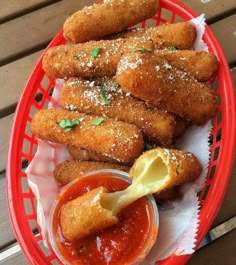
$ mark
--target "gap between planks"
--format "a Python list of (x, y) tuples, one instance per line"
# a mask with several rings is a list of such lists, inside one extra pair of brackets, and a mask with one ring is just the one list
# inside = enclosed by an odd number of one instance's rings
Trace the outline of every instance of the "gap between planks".
[[(6, 64), (33, 52), (45, 47), (58, 32), (62, 27), (65, 20), (73, 13), (87, 4), (91, 4), (95, 2), (95, 0), (82, 0), (78, 1), (70, 0), (65, 0), (63, 1), (57, 2), (28, 14), (5, 23), (1, 26), (0, 35), (1, 42), (0, 51), (0, 66)], [(14, 36), (14, 41), (12, 41), (12, 36)]]
[(61, 1), (63, 0), (30, 0), (32, 1), (26, 0), (20, 0), (22, 1), (16, 0), (9, 0), (4, 4), (4, 8), (0, 10), (0, 25), (9, 21), (33, 12), (41, 8), (48, 6), (57, 2)]

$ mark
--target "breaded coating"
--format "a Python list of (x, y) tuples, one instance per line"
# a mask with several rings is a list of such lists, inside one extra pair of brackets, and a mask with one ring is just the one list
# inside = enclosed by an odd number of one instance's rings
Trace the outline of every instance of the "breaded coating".
[[(200, 175), (202, 171), (202, 167), (200, 163), (196, 157), (191, 153), (186, 151), (180, 150), (169, 149), (162, 148), (158, 148), (151, 150), (147, 151), (140, 156), (135, 162), (131, 168), (129, 174), (131, 178), (137, 182), (137, 179), (144, 173), (149, 176), (153, 182), (156, 177), (156, 183), (160, 182), (159, 185), (162, 185), (160, 192), (167, 190), (175, 186), (188, 182), (196, 180)], [(165, 184), (161, 183), (164, 176), (165, 178)], [(168, 176), (167, 179), (165, 176)], [(158, 184), (157, 188), (159, 189)]]
[(86, 236), (91, 235), (103, 229), (113, 225), (118, 222), (118, 218), (109, 210), (103, 207), (101, 201), (102, 194), (106, 193), (108, 191), (103, 187), (99, 187), (95, 189), (66, 203), (62, 206), (59, 219), (63, 236), (69, 241), (72, 241), (80, 239)]
[(191, 76), (197, 80), (200, 81), (207, 81), (212, 78), (214, 74), (215, 74), (217, 69), (218, 63), (216, 56), (212, 53), (204, 51), (182, 50), (173, 50), (175, 51), (167, 50), (155, 50), (154, 52), (156, 56), (160, 58), (160, 59), (164, 59), (178, 70), (186, 72)]
[(124, 30), (129, 27), (134, 25), (155, 15), (157, 12), (159, 5), (159, 0), (124, 0), (120, 1), (114, 0), (107, 0), (100, 4), (95, 4), (91, 6), (85, 7), (70, 16), (65, 22), (63, 27), (64, 33), (65, 38), (69, 40), (74, 43), (79, 43), (86, 42), (92, 40), (98, 40), (105, 36), (110, 34), (117, 33)]
[(215, 91), (204, 84), (199, 82), (187, 73), (179, 70), (174, 66), (168, 63), (168, 61), (158, 57), (153, 53), (137, 53), (131, 53), (122, 57), (117, 69), (116, 79), (117, 81), (125, 92), (130, 93), (134, 96), (146, 101), (149, 105), (154, 106), (161, 110), (168, 111), (196, 124), (203, 124), (213, 117), (216, 113), (217, 107)]
[[(81, 148), (78, 148), (74, 146), (69, 146), (68, 144), (67, 149), (72, 157), (75, 159), (82, 161), (87, 161), (102, 162), (115, 163), (124, 164), (128, 164), (126, 163), (122, 163), (118, 160), (106, 155), (107, 154), (102, 153), (98, 153), (92, 150), (85, 149)], [(133, 164), (134, 161), (129, 161), (128, 165), (129, 164)]]
[(97, 162), (79, 161), (75, 160), (73, 161), (66, 160), (56, 166), (53, 173), (55, 178), (60, 184), (65, 185), (67, 184), (78, 177), (81, 176), (86, 173), (94, 170), (105, 169), (116, 169), (128, 172), (130, 168), (128, 167), (116, 164), (108, 163)]
[(99, 116), (91, 116), (79, 113), (62, 110), (47, 109), (45, 110), (41, 110), (36, 113), (32, 120), (31, 127), (32, 133), (37, 137), (44, 140), (68, 145), (72, 145), (79, 148), (83, 148), (95, 151), (99, 153), (103, 153), (113, 158), (127, 163), (137, 157), (142, 153), (143, 143), (142, 135), (139, 129), (134, 125), (129, 124), (111, 119), (105, 118), (101, 120)]
[(87, 43), (72, 45), (62, 45), (55, 47), (50, 48), (45, 54), (43, 58), (42, 66), (47, 75), (55, 78), (82, 77), (91, 77), (114, 76), (116, 72), (118, 62), (123, 54), (134, 51), (136, 48), (143, 47), (147, 49), (153, 49), (152, 41), (147, 40), (143, 39), (123, 39), (111, 40), (95, 41), (91, 41)]
[(147, 28), (137, 28), (130, 30), (111, 36), (111, 38), (128, 38), (133, 37), (137, 38), (144, 37), (152, 40), (155, 45), (155, 48), (160, 49), (168, 48), (172, 47), (176, 47), (181, 50), (187, 50), (192, 48), (194, 44), (196, 37), (196, 32), (195, 28), (191, 23), (187, 22), (179, 22), (181, 23), (169, 24), (164, 24), (159, 26)]
[[(60, 95), (60, 105), (69, 110), (76, 110), (83, 113), (98, 115), (115, 119), (136, 125), (142, 132), (144, 139), (150, 142), (164, 146), (169, 146), (172, 142), (176, 124), (174, 115), (149, 107), (142, 101), (134, 98), (128, 93), (124, 93), (115, 80), (111, 78), (96, 79), (91, 81), (85, 80), (81, 78), (73, 78), (66, 81)], [(101, 90), (105, 93), (106, 97), (109, 101), (109, 104), (105, 104), (101, 96)]]

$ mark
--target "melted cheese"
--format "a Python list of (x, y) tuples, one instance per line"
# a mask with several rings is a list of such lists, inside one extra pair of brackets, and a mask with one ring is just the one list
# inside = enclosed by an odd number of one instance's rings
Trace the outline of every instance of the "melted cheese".
[(166, 184), (169, 179), (168, 170), (167, 166), (159, 155), (155, 154), (155, 156), (147, 158), (148, 160), (144, 159), (139, 161), (139, 163), (134, 172), (134, 179), (132, 184), (125, 190), (112, 193), (103, 193), (101, 199), (101, 203), (104, 208), (111, 210), (115, 216), (119, 211), (139, 198), (152, 193), (158, 192), (164, 189)]

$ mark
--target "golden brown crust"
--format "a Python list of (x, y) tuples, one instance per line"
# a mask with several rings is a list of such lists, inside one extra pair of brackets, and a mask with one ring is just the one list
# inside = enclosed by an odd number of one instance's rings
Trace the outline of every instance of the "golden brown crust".
[(160, 26), (147, 28), (145, 29), (139, 28), (128, 31), (123, 32), (116, 35), (110, 36), (113, 38), (129, 38), (133, 37), (137, 38), (144, 37), (152, 40), (155, 45), (155, 48), (160, 49), (168, 48), (173, 46), (177, 47), (182, 50), (189, 49), (193, 47), (196, 38), (196, 34), (195, 27), (191, 23), (187, 22), (179, 22), (181, 23), (169, 24), (165, 24)]
[(116, 164), (108, 163), (97, 162), (81, 161), (70, 161), (66, 160), (56, 166), (53, 173), (55, 178), (60, 184), (65, 185), (67, 184), (78, 177), (79, 177), (86, 173), (94, 170), (105, 169), (115, 169), (127, 172), (129, 171), (129, 167), (124, 166)]
[[(152, 41), (143, 39), (119, 39), (115, 40), (91, 41), (87, 43), (72, 45), (62, 45), (55, 47), (50, 48), (45, 54), (43, 58), (42, 66), (47, 75), (56, 78), (83, 77), (90, 77), (113, 76), (115, 75), (118, 63), (122, 55), (128, 52), (131, 52), (135, 49), (139, 47), (143, 47), (148, 49), (152, 49), (153, 47)], [(100, 48), (98, 55), (94, 58), (91, 53), (94, 48)]]
[(66, 20), (63, 27), (64, 31), (64, 35), (66, 38), (74, 43), (85, 42), (91, 40), (98, 40), (107, 35), (119, 32), (142, 21), (155, 15), (158, 9), (159, 5), (159, 0), (126, 0), (118, 1), (114, 0), (104, 1), (104, 4), (95, 4), (89, 7), (85, 7), (72, 15)]
[(215, 55), (209, 52), (203, 51), (184, 50), (178, 51), (179, 50), (174, 51), (166, 50), (155, 50), (155, 54), (161, 59), (163, 59), (176, 68), (176, 69), (187, 73), (194, 78), (199, 81), (207, 81), (213, 77), (213, 76), (216, 72), (218, 63), (217, 59)]
[(147, 161), (153, 157), (161, 158), (165, 165), (167, 169), (168, 178), (165, 183), (163, 190), (166, 190), (178, 185), (188, 182), (196, 180), (200, 175), (202, 171), (202, 167), (200, 163), (196, 157), (190, 152), (179, 150), (161, 148), (157, 148), (151, 150), (144, 153), (136, 160), (134, 164), (131, 168), (129, 174), (132, 179), (138, 176), (136, 172), (138, 170), (140, 170), (140, 164), (145, 164), (145, 161)]
[(120, 84), (125, 92), (129, 92), (134, 96), (142, 99), (152, 106), (156, 106), (158, 108), (175, 114), (196, 124), (203, 124), (215, 115), (217, 109), (216, 98), (214, 91), (206, 86), (206, 85), (197, 81), (186, 72), (180, 71), (163, 59), (151, 53), (132, 53), (122, 57), (122, 58), (118, 66), (116, 77), (117, 82)]
[[(169, 146), (172, 142), (176, 124), (174, 115), (148, 107), (144, 102), (134, 98), (128, 93), (124, 93), (114, 80), (110, 78), (98, 79), (91, 81), (87, 81), (81, 78), (73, 78), (66, 81), (61, 92), (60, 99), (61, 106), (70, 110), (77, 110), (84, 113), (105, 116), (136, 125), (142, 132), (144, 138), (148, 141), (164, 146)], [(101, 96), (101, 88), (105, 91), (107, 97), (110, 103), (105, 106)]]
[[(74, 146), (69, 146), (68, 144), (67, 149), (72, 157), (75, 159), (82, 161), (86, 161), (103, 162), (114, 163), (125, 164), (123, 163), (121, 163), (115, 159), (102, 153), (98, 153), (92, 150), (90, 150), (82, 148), (78, 148)], [(134, 161), (130, 161), (128, 164), (133, 164)], [(125, 163), (126, 164), (128, 163)]]
[(112, 212), (102, 207), (100, 200), (103, 193), (108, 192), (104, 187), (99, 187), (75, 199), (68, 202), (62, 206), (60, 214), (60, 221), (63, 237), (70, 241), (77, 240), (86, 236), (91, 235), (103, 229), (113, 225), (118, 222), (118, 218), (112, 214)]
[[(133, 125), (111, 119), (104, 119), (102, 123), (98, 126), (92, 125), (91, 122), (96, 121), (99, 117), (95, 116), (91, 116), (75, 112), (72, 112), (64, 110), (49, 110), (41, 110), (37, 112), (33, 118), (31, 125), (31, 130), (35, 136), (41, 139), (63, 144), (72, 145), (79, 148), (83, 148), (106, 154), (115, 159), (125, 162), (134, 161), (132, 160), (141, 154), (143, 147), (143, 142), (141, 133), (137, 127)], [(57, 123), (65, 119), (71, 121), (74, 119), (79, 121), (79, 125), (77, 125), (70, 131), (66, 132), (65, 129), (60, 127)]]

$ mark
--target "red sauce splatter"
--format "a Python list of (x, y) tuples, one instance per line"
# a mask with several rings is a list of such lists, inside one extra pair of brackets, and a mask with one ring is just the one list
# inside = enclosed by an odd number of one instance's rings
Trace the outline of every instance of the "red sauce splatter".
[[(73, 242), (66, 241), (62, 236), (58, 217), (54, 219), (54, 231), (61, 236), (59, 236), (58, 247), (62, 255), (72, 264), (94, 265), (98, 264), (99, 265), (107, 264), (111, 265), (120, 264), (124, 265), (129, 264), (136, 260), (146, 245), (145, 244), (147, 239), (150, 234), (151, 220), (149, 211), (152, 213), (150, 202), (148, 202), (145, 198), (141, 198), (122, 210), (118, 216), (119, 222), (117, 225), (101, 231), (95, 235), (90, 236)], [(124, 190), (129, 184), (123, 180), (116, 178), (112, 178), (110, 175), (102, 174), (98, 175), (81, 178), (69, 193), (65, 193), (61, 200), (61, 205), (70, 200), (82, 195), (91, 190), (102, 185), (110, 191)], [(57, 217), (60, 214), (58, 209)]]

